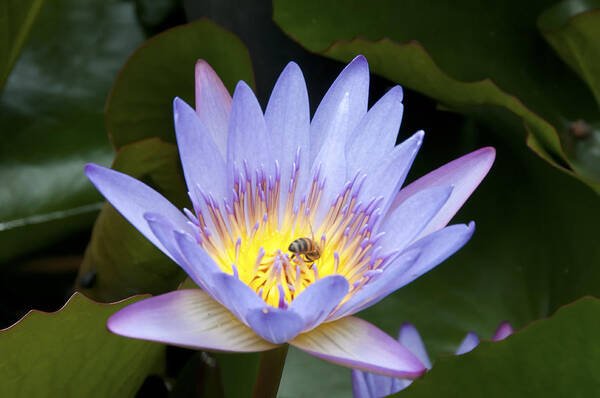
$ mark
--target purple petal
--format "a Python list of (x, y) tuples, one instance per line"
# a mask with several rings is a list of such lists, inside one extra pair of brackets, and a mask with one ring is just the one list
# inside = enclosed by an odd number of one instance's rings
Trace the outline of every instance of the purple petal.
[(494, 341), (499, 341), (503, 340), (509, 336), (510, 335), (514, 333), (513, 329), (509, 323), (507, 322), (502, 322), (498, 327), (492, 339)]
[(392, 287), (395, 290), (411, 282), (430, 270), (445, 260), (465, 245), (471, 237), (475, 229), (475, 224), (472, 222), (467, 225), (463, 224), (452, 225), (426, 236), (410, 246), (407, 251), (419, 250), (421, 254), (419, 257), (394, 284)]
[[(247, 162), (251, 173), (262, 167), (267, 171), (271, 170), (274, 164), (271, 152), (271, 147), (267, 133), (265, 120), (260, 106), (254, 94), (249, 86), (241, 80), (236, 87), (233, 98), (229, 123), (227, 151), (227, 162), (229, 169), (233, 168), (234, 162), (240, 169), (243, 165), (243, 161)], [(233, 186), (232, 182), (229, 186)]]
[(289, 309), (299, 314), (304, 319), (304, 331), (312, 329), (324, 321), (346, 295), (348, 291), (349, 285), (347, 281), (343, 276), (337, 275), (332, 275), (321, 279), (311, 284), (291, 302)]
[(451, 196), (445, 205), (441, 210), (421, 233), (419, 237), (425, 236), (446, 226), (450, 220), (479, 184), (488, 172), (492, 165), (495, 157), (495, 150), (491, 147), (485, 147), (454, 160), (420, 178), (407, 186), (400, 191), (394, 200), (390, 210), (390, 212), (415, 193), (429, 187), (440, 185), (453, 185), (454, 189)]
[(178, 147), (186, 181), (188, 187), (199, 185), (202, 190), (206, 192), (210, 191), (215, 197), (220, 198), (224, 197), (226, 192), (226, 168), (224, 159), (213, 139), (192, 108), (179, 98), (175, 98), (173, 108)]
[(346, 154), (348, 165), (348, 175), (354, 175), (359, 169), (365, 172), (369, 171), (374, 159), (384, 159), (394, 147), (400, 126), (403, 112), (402, 98), (403, 96), (402, 87), (396, 86), (390, 90), (369, 110), (349, 137), (346, 146)]
[(403, 254), (394, 260), (377, 279), (371, 281), (356, 293), (334, 313), (333, 319), (338, 319), (343, 316), (354, 314), (375, 304), (398, 289), (411, 282), (436, 266), (462, 247), (470, 238), (474, 231), (474, 223), (467, 225), (462, 224), (449, 226), (418, 241), (405, 250)]
[(252, 352), (269, 350), (275, 346), (257, 336), (252, 330), (240, 322), (226, 309), (213, 300), (205, 293), (199, 289), (175, 291), (143, 300), (126, 307), (110, 317), (107, 323), (108, 329), (112, 332), (123, 336), (159, 342), (193, 348), (233, 352)]
[(402, 185), (422, 144), (424, 133), (423, 131), (419, 131), (396, 147), (379, 162), (377, 162), (377, 166), (369, 171), (361, 192), (360, 200), (367, 201), (374, 197), (384, 197), (384, 202), (381, 206), (382, 214), (388, 214), (388, 208), (391, 204), (394, 197)]
[(325, 182), (319, 207), (316, 212), (315, 219), (315, 225), (319, 225), (323, 220), (333, 203), (348, 181), (345, 158), (345, 154), (342, 146), (337, 147), (328, 145), (324, 145), (323, 150), (316, 156), (310, 175), (320, 174)]
[[(386, 396), (402, 390), (409, 386), (412, 382), (411, 380), (401, 379), (353, 370), (352, 375), (353, 391), (356, 391), (354, 398), (360, 397), (371, 398), (369, 397), (377, 398)], [(399, 332), (398, 341), (421, 361), (427, 369), (431, 369), (431, 363), (420, 335), (415, 327), (409, 323), (404, 323)]]
[(301, 334), (288, 343), (312, 355), (337, 364), (369, 372), (398, 377), (414, 379), (423, 374), (425, 369), (418, 359), (394, 339), (366, 321), (353, 317), (348, 317), (332, 322), (324, 323), (312, 331)]
[(405, 323), (401, 326), (398, 337), (398, 341), (421, 361), (427, 369), (431, 369), (431, 362), (425, 347), (422, 339), (417, 329), (411, 323)]
[(188, 224), (188, 218), (160, 194), (143, 183), (125, 174), (94, 164), (88, 164), (85, 168), (85, 173), (90, 180), (108, 201), (139, 231), (156, 246), (168, 256), (175, 261), (175, 259), (154, 234), (144, 217), (144, 213), (158, 213), (170, 220), (174, 227), (189, 233), (193, 232)]
[(426, 226), (444, 205), (450, 196), (453, 188), (449, 186), (440, 186), (422, 190), (406, 200), (391, 213), (387, 218), (381, 229), (386, 232), (381, 241), (381, 245), (385, 253), (395, 249), (401, 250), (405, 249)]
[(254, 309), (249, 311), (246, 318), (250, 327), (260, 336), (271, 343), (278, 344), (284, 343), (297, 336), (302, 330), (304, 326), (304, 321), (299, 315), (292, 311), (272, 307), (266, 304), (262, 309)]
[(396, 290), (394, 287), (395, 280), (401, 277), (412, 265), (418, 259), (420, 252), (419, 250), (405, 252), (393, 261), (377, 278), (370, 281), (359, 290), (353, 293), (349, 300), (336, 310), (330, 319), (335, 320), (358, 312), (376, 303), (384, 298), (389, 294)]
[(222, 272), (218, 265), (214, 261), (206, 252), (190, 235), (175, 231), (174, 236), (175, 242), (186, 262), (187, 266), (184, 270), (192, 279), (198, 285), (209, 294), (213, 295), (214, 290), (212, 280), (212, 275), (216, 273)]
[(368, 65), (364, 57), (358, 56), (343, 70), (328, 91), (319, 106), (312, 121), (310, 132), (311, 162), (313, 166), (310, 175), (314, 175), (319, 169), (325, 181), (321, 202), (315, 218), (315, 223), (318, 225), (345, 184), (351, 176), (347, 176), (347, 169), (345, 148), (348, 137), (365, 113), (367, 108), (369, 79)]
[(222, 157), (226, 156), (228, 125), (232, 99), (229, 93), (216, 73), (206, 61), (202, 60), (198, 60), (196, 64), (195, 70), (196, 90), (195, 94), (196, 106), (196, 111), (200, 120), (204, 126), (206, 126)]
[[(345, 151), (346, 140), (348, 136), (354, 129), (365, 114), (368, 105), (369, 73), (368, 64), (364, 56), (359, 55), (346, 66), (328, 90), (318, 107), (311, 123), (310, 134), (310, 143), (311, 149), (310, 158), (312, 162), (324, 146), (340, 146)], [(328, 147), (327, 152), (332, 151)]]
[[(352, 388), (353, 394), (353, 398), (378, 398), (372, 392), (367, 383), (366, 377), (366, 373), (352, 368), (351, 372)], [(387, 377), (386, 375), (382, 377)]]
[(351, 373), (352, 378), (353, 398), (380, 398), (397, 392), (402, 390), (412, 383), (412, 380), (398, 379), (393, 377), (363, 372), (355, 369), (353, 369)]
[(300, 155), (299, 174), (300, 178), (308, 179), (309, 163), (309, 139), (310, 115), (308, 95), (304, 78), (302, 72), (296, 63), (290, 62), (281, 73), (271, 94), (264, 116), (273, 150), (273, 159), (278, 160), (281, 168), (281, 177), (284, 182), (288, 182), (292, 172), (292, 162), (288, 160), (294, 157), (298, 149), (301, 148)]
[(254, 290), (234, 276), (223, 272), (219, 272), (211, 275), (212, 288), (211, 293), (215, 299), (226, 307), (239, 319), (248, 325), (247, 314), (251, 311), (256, 309), (260, 310), (268, 306), (265, 301), (260, 298)]
[(461, 355), (471, 351), (472, 350), (479, 344), (479, 340), (478, 336), (474, 333), (473, 332), (469, 332), (462, 341), (456, 351), (456, 355)]
[[(187, 261), (181, 254), (178, 246), (175, 241), (174, 231), (175, 229), (171, 222), (165, 217), (160, 214), (152, 213), (145, 213), (144, 216), (150, 228), (154, 235), (171, 255), (173, 260), (184, 269), (185, 272), (197, 283), (198, 283), (194, 275), (194, 270), (189, 266)], [(179, 233), (187, 235), (184, 231)]]

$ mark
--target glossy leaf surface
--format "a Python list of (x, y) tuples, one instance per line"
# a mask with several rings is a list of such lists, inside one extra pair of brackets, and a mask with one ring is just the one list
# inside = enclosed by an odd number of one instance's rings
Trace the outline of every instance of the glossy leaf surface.
[(126, 397), (133, 397), (148, 373), (159, 370), (164, 356), (164, 345), (128, 339), (111, 334), (104, 326), (108, 317), (119, 309), (140, 299), (136, 298), (113, 304), (100, 304), (89, 300), (79, 293), (75, 293), (63, 308), (55, 313), (31, 312), (13, 326), (0, 332), (0, 348), (3, 354), (0, 360), (0, 374), (3, 381), (0, 385), (0, 395), (7, 397)]
[(253, 86), (252, 69), (248, 53), (241, 41), (232, 34), (207, 20), (200, 20), (168, 30), (152, 38), (137, 49), (131, 56), (121, 71), (112, 89), (106, 108), (106, 126), (112, 142), (116, 148), (145, 138), (158, 137), (168, 142), (175, 142), (173, 125), (172, 102), (175, 97), (180, 97), (193, 107), (194, 103), (194, 67), (198, 59), (205, 59), (214, 69), (231, 92), (238, 80), (244, 80)]
[[(384, 1), (373, 7), (369, 4), (357, 1), (347, 2), (342, 8), (336, 1), (316, 1), (298, 2), (279, 0), (274, 3), (274, 19), (288, 34), (310, 50), (346, 62), (359, 53), (366, 55), (373, 71), (393, 81), (432, 97), (448, 108), (474, 116), (476, 107), (501, 107), (510, 111), (521, 119), (528, 135), (527, 145), (546, 160), (577, 177), (599, 191), (600, 178), (588, 163), (565, 151), (563, 139), (571, 122), (579, 119), (596, 120), (598, 112), (589, 90), (577, 76), (541, 41), (535, 25), (536, 17), (553, 2), (542, 0), (516, 4), (505, 2), (489, 5), (470, 0), (444, 4), (414, 1), (404, 2)], [(519, 128), (509, 134), (523, 133), (523, 129)]]
[(0, 137), (2, 141), (0, 148), (0, 233), (3, 249), (0, 253), (0, 262), (5, 262), (18, 256), (51, 244), (91, 225), (100, 206), (101, 198), (82, 173), (85, 162), (109, 163), (113, 155), (107, 139), (102, 118), (104, 102), (118, 70), (128, 55), (143, 38), (142, 33), (135, 21), (133, 4), (127, 2), (86, 0), (53, 0), (44, 5), (24, 49), (0, 97)]
[(402, 397), (462, 396), (467, 397), (485, 396), (490, 398), (512, 396), (543, 397), (563, 397), (567, 396), (580, 397), (593, 396), (600, 387), (600, 376), (598, 370), (600, 359), (600, 339), (597, 332), (600, 327), (600, 300), (588, 297), (561, 308), (553, 317), (535, 322), (524, 329), (499, 342), (483, 342), (470, 353), (458, 357), (452, 356), (440, 358), (434, 365), (433, 370), (422, 379), (414, 383), (406, 390), (393, 396)]

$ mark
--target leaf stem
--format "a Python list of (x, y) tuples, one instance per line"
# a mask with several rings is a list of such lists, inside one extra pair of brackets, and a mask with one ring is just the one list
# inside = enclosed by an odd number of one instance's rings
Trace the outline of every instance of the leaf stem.
[(285, 344), (277, 348), (263, 353), (261, 355), (258, 373), (255, 383), (252, 395), (253, 398), (276, 398), (279, 387), (282, 374), (289, 345)]

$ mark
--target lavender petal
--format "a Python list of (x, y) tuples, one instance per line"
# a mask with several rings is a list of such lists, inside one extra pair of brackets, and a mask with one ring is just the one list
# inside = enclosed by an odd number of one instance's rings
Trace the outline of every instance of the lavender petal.
[(419, 360), (398, 342), (368, 322), (354, 317), (347, 317), (336, 321), (325, 323), (309, 332), (301, 334), (288, 343), (310, 354), (331, 362), (344, 366), (350, 367), (368, 372), (390, 376), (415, 379), (424, 373), (425, 368)]
[(88, 164), (85, 168), (85, 173), (90, 180), (108, 201), (139, 231), (156, 246), (174, 261), (177, 261), (154, 234), (144, 217), (145, 213), (154, 213), (163, 215), (170, 220), (174, 227), (189, 233), (193, 232), (189, 226), (187, 217), (159, 193), (136, 179), (125, 174), (94, 164)]
[(218, 149), (222, 157), (225, 158), (227, 145), (228, 125), (232, 100), (231, 96), (218, 76), (208, 63), (203, 60), (198, 60), (195, 67), (195, 90), (196, 112), (203, 125), (206, 126)]
[(421, 233), (417, 239), (440, 229), (446, 225), (483, 179), (491, 167), (495, 157), (495, 150), (491, 147), (485, 147), (458, 158), (418, 179), (401, 190), (393, 201), (390, 212), (415, 193), (426, 188), (439, 185), (452, 185), (454, 188), (451, 196), (445, 205)]
[(192, 289), (175, 291), (143, 300), (126, 307), (110, 317), (107, 324), (109, 331), (124, 336), (192, 348), (233, 352), (252, 352), (273, 349), (274, 345), (262, 339), (249, 328), (240, 322), (226, 309), (212, 299), (200, 289)]

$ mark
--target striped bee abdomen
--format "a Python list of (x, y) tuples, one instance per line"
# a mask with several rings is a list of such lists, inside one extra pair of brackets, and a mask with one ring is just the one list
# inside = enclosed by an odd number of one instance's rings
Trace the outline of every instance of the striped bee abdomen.
[(310, 238), (303, 237), (295, 240), (289, 245), (288, 250), (293, 253), (297, 256), (303, 256), (305, 261), (309, 262), (313, 262), (320, 258), (320, 250), (317, 244)]

